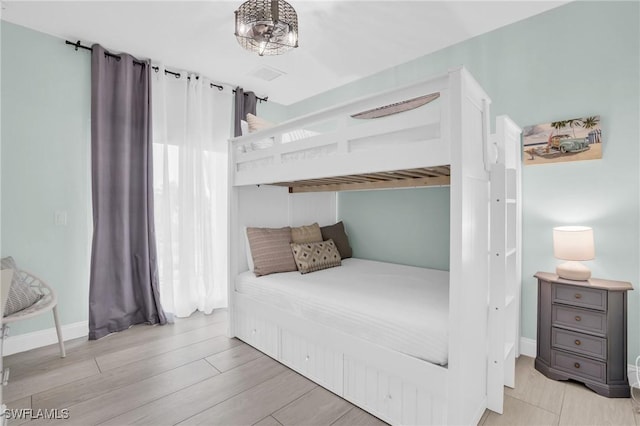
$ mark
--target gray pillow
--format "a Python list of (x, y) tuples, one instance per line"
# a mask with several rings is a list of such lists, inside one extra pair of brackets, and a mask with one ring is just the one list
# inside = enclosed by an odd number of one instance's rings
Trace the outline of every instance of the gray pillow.
[(4, 316), (10, 315), (14, 313), (30, 307), (40, 299), (42, 295), (31, 288), (25, 280), (12, 257), (6, 257), (1, 259), (1, 269), (12, 269), (14, 271), (6, 305), (4, 311)]
[(247, 235), (254, 264), (254, 272), (256, 276), (261, 276), (275, 273), (296, 271), (297, 269), (291, 249), (290, 245), (291, 241), (291, 227), (277, 228), (259, 228), (247, 227)]
[(342, 259), (348, 258), (352, 258), (352, 250), (342, 221), (330, 226), (321, 227), (321, 232), (323, 240), (326, 241), (331, 239), (335, 244), (339, 253), (340, 253)]

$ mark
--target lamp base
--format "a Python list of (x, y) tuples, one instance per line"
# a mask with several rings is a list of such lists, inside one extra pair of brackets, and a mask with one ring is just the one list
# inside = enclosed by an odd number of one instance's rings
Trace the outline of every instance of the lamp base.
[(556, 267), (556, 272), (559, 277), (570, 280), (583, 281), (587, 280), (591, 277), (591, 273), (590, 269), (579, 262), (575, 261), (568, 261)]

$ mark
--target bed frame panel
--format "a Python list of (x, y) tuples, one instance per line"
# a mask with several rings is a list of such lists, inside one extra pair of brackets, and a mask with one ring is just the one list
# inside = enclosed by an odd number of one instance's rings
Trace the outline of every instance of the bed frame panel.
[(488, 139), (489, 98), (468, 73), (452, 73), (451, 78), (449, 102), (449, 123), (451, 154), (451, 178), (450, 195), (451, 199), (450, 240), (449, 372), (448, 419), (449, 424), (468, 424), (473, 421), (477, 422), (486, 407), (487, 397), (486, 356), (478, 356), (479, 350), (486, 351), (488, 328), (487, 322), (489, 281), (488, 269), (489, 257), (489, 176), (485, 168), (484, 155), (485, 143)]
[(392, 424), (445, 424), (448, 368), (429, 363), (341, 332), (332, 328), (293, 315), (269, 304), (265, 304), (253, 297), (235, 292), (233, 309), (239, 319), (235, 336), (331, 391)]
[[(489, 97), (463, 67), (425, 82), (362, 99), (290, 121), (275, 128), (232, 140), (230, 146), (230, 226), (229, 335), (238, 337), (366, 410), (393, 424), (477, 424), (487, 406), (489, 262), (489, 193), (491, 164), (495, 162), (489, 142)], [(449, 363), (447, 367), (438, 366), (294, 316), (235, 291), (234, 277), (246, 269), (244, 227), (299, 225), (316, 221), (323, 225), (336, 222), (336, 194), (332, 192), (288, 194), (288, 188), (262, 185), (358, 174), (365, 174), (450, 165), (450, 250)], [(364, 137), (346, 124), (328, 133), (287, 144), (279, 144), (280, 135), (284, 132), (358, 112), (434, 92), (441, 93), (438, 101), (409, 112), (374, 120), (358, 127), (370, 125), (371, 132)], [(283, 153), (336, 142), (337, 154), (323, 158), (281, 162)], [(274, 137), (275, 146), (256, 152), (238, 154), (238, 144), (261, 140), (266, 137)], [(238, 162), (267, 156), (274, 162), (252, 169), (239, 170)], [(322, 367), (308, 367), (309, 352), (322, 359)], [(384, 133), (390, 129), (394, 139), (377, 136), (373, 130)], [(354, 140), (369, 148), (352, 150)]]
[[(230, 140), (230, 160), (233, 184), (237, 186), (302, 180), (445, 165), (449, 164), (449, 144), (442, 139), (442, 109), (438, 107), (438, 103), (446, 103), (442, 92), (447, 86), (448, 76), (444, 75), (431, 80), (356, 101), (292, 120), (275, 127)], [(403, 100), (432, 93), (441, 93), (440, 98), (432, 103), (407, 112), (373, 120), (357, 120), (349, 117), (363, 110), (399, 102)], [(286, 144), (281, 143), (282, 134), (292, 130), (326, 125), (329, 119), (332, 129), (321, 134)], [(330, 154), (308, 160), (286, 161), (288, 154), (324, 147), (332, 150)], [(267, 139), (274, 138), (273, 146), (244, 153), (238, 149), (242, 145)], [(260, 163), (260, 167), (242, 168), (248, 163)]]

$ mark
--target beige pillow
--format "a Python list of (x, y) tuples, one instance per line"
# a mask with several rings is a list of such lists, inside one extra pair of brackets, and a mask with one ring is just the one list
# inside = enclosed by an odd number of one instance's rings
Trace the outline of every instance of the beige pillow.
[(268, 121), (260, 117), (258, 117), (248, 112), (247, 116), (247, 120), (249, 128), (249, 132), (253, 133), (257, 131), (267, 129), (275, 126), (275, 124)]
[(247, 227), (247, 236), (251, 250), (254, 266), (253, 272), (258, 276), (268, 275), (274, 273), (295, 271), (297, 269), (290, 246), (291, 240), (291, 227), (277, 228), (257, 228)]
[(324, 269), (335, 267), (341, 265), (341, 259), (340, 254), (332, 240), (321, 242), (304, 243), (300, 244), (292, 243), (291, 247), (297, 268), (303, 274)]
[(317, 222), (313, 224), (307, 226), (295, 227), (291, 228), (291, 237), (293, 243), (300, 243), (319, 242), (323, 241), (321, 230)]

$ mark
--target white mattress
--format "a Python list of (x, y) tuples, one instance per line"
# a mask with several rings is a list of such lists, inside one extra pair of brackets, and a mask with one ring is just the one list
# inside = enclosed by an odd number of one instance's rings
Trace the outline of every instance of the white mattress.
[(406, 354), (437, 364), (446, 365), (448, 356), (448, 316), (449, 272), (359, 259), (344, 259), (341, 266), (303, 275), (298, 272), (290, 272), (257, 277), (250, 271), (240, 273), (236, 282), (236, 291), (251, 296), (297, 315)]

